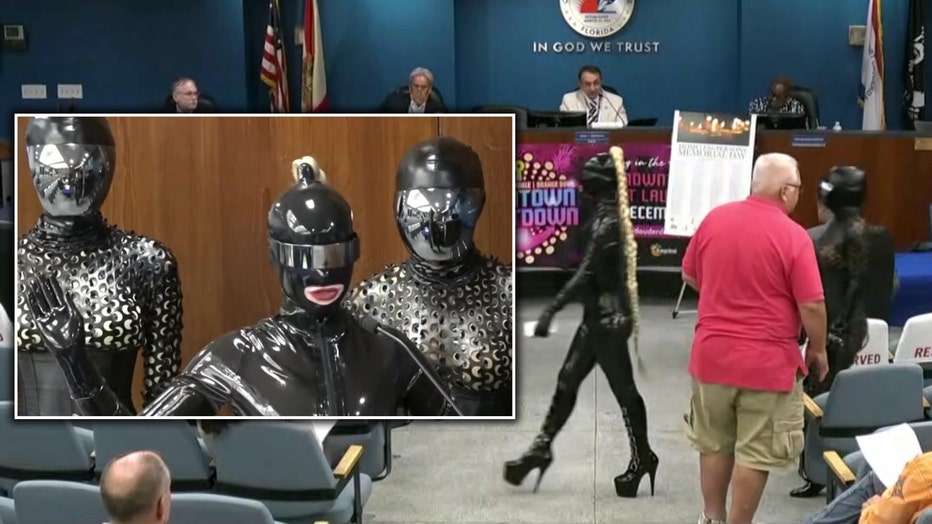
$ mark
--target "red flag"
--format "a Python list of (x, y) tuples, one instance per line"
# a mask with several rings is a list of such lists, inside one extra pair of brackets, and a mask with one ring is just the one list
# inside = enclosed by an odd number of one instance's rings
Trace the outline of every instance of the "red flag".
[(328, 102), (323, 47), (320, 26), (320, 18), (316, 0), (305, 0), (304, 22), (302, 43), (303, 51), (302, 86), (302, 112), (326, 112), (328, 108)]
[(269, 22), (267, 26), (261, 65), (260, 79), (269, 87), (270, 104), (272, 112), (289, 112), (290, 108), (284, 47), (280, 29), (280, 12), (278, 0), (271, 0), (269, 10)]

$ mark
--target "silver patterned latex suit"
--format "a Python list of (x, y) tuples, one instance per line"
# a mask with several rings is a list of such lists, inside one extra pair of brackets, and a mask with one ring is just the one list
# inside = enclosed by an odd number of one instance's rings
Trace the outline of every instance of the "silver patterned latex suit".
[[(348, 416), (381, 417), (402, 413), (428, 416), (441, 414), (447, 406), (440, 391), (427, 378), (436, 374), (426, 375), (400, 344), (347, 313), (342, 306), (359, 252), (359, 240), (353, 226), (352, 210), (340, 194), (319, 180), (311, 164), (305, 163), (298, 183), (275, 200), (268, 217), (268, 244), (273, 265), (280, 280), (284, 304), (279, 313), (223, 335), (209, 343), (140, 415), (147, 416), (211, 416), (227, 405), (239, 416)], [(52, 282), (39, 280), (28, 284), (28, 307), (55, 329), (43, 330), (42, 335), (69, 377), (85, 377), (68, 383), (81, 415), (130, 415), (124, 404), (89, 367), (79, 340), (80, 325), (72, 323), (68, 294)]]
[(411, 256), (404, 262), (389, 265), (354, 288), (346, 304), (355, 315), (373, 317), (381, 323), (398, 329), (411, 339), (437, 368), (457, 404), (466, 416), (509, 416), (513, 414), (512, 267), (480, 253), (473, 242), (474, 231), (485, 201), (483, 172), (478, 156), (470, 147), (450, 138), (437, 138), (418, 144), (407, 153), (397, 172), (395, 206), (396, 220), (401, 237)]
[(139, 350), (143, 358), (143, 403), (151, 402), (179, 370), (182, 326), (182, 296), (177, 264), (170, 250), (158, 241), (109, 225), (99, 210), (107, 196), (114, 174), (115, 146), (108, 122), (100, 117), (34, 118), (27, 129), (27, 156), (32, 178), (44, 211), (36, 226), (21, 237), (18, 246), (19, 295), (16, 304), (16, 327), (18, 370), (18, 414), (38, 416), (67, 416), (76, 413), (61, 369), (42, 341), (35, 321), (25, 304), (25, 285), (34, 276), (52, 276), (69, 290), (82, 317), (88, 357), (121, 401), (132, 407), (132, 383)]

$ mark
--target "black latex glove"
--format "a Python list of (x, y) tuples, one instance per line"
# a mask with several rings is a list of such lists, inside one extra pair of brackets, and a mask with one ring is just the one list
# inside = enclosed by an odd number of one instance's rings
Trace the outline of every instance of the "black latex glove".
[(83, 349), (84, 341), (84, 332), (83, 319), (70, 297), (61, 287), (56, 279), (45, 276), (38, 276), (28, 285), (26, 295), (26, 302), (33, 316), (41, 338), (49, 352), (59, 358), (67, 359), (74, 353)]
[(86, 355), (84, 343), (85, 332), (83, 322), (83, 317), (68, 294), (56, 279), (45, 275), (36, 277), (26, 287), (26, 303), (33, 317), (42, 340), (46, 348), (58, 361), (64, 373), (73, 397), (78, 398), (96, 391), (104, 381)]

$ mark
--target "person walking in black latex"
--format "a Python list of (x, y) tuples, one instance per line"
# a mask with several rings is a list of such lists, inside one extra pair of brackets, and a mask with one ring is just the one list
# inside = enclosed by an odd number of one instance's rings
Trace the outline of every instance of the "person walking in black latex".
[(597, 364), (601, 367), (621, 408), (631, 447), (631, 460), (626, 471), (614, 479), (616, 493), (622, 497), (636, 497), (642, 476), (650, 475), (652, 496), (659, 459), (651, 449), (648, 440), (646, 405), (636, 387), (627, 341), (637, 329), (638, 313), (636, 271), (636, 249), (628, 209), (627, 188), (622, 168), (616, 174), (616, 164), (622, 167), (621, 150), (613, 148), (614, 157), (607, 153), (596, 156), (586, 163), (581, 178), (584, 193), (595, 201), (596, 207), (589, 242), (583, 259), (575, 274), (542, 313), (537, 323), (535, 335), (542, 338), (548, 335), (553, 316), (577, 296), (583, 303), (584, 313), (558, 377), (555, 393), (540, 432), (528, 451), (519, 459), (506, 462), (504, 472), (506, 482), (518, 486), (533, 469), (540, 469), (535, 491), (553, 459), (551, 448), (553, 440), (566, 423), (575, 405), (580, 385)]

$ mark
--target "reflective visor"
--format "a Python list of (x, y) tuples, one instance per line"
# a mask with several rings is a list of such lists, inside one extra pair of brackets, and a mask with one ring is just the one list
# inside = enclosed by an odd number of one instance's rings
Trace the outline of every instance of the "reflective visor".
[(359, 238), (355, 235), (351, 240), (344, 242), (324, 245), (292, 244), (277, 241), (269, 238), (269, 245), (276, 260), (284, 266), (300, 269), (329, 269), (349, 266), (359, 259)]

